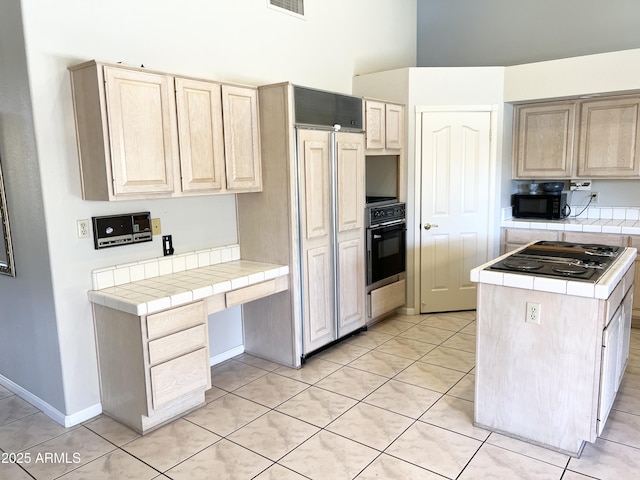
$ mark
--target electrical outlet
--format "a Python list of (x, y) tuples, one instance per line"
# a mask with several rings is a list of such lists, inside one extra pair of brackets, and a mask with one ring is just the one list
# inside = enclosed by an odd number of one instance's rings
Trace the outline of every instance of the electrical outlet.
[(541, 306), (539, 303), (527, 302), (526, 305), (526, 317), (525, 322), (535, 324), (540, 325), (540, 320)]
[(599, 195), (598, 192), (592, 192), (590, 195), (591, 199), (591, 203), (598, 203), (599, 199)]
[(89, 220), (88, 219), (84, 219), (82, 220), (78, 220), (77, 223), (77, 230), (78, 238), (80, 239), (89, 238), (90, 234)]

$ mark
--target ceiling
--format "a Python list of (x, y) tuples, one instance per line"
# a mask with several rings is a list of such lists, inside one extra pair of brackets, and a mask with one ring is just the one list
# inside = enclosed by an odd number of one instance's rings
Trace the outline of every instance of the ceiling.
[(417, 0), (417, 67), (493, 66), (507, 66), (621, 50), (640, 48), (640, 0)]

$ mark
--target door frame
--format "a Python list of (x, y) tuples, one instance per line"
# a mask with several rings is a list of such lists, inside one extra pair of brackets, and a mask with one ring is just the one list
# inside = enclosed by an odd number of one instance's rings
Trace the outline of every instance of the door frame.
[(500, 197), (498, 190), (498, 182), (499, 166), (497, 161), (498, 143), (498, 129), (499, 105), (482, 105), (415, 106), (414, 150), (415, 154), (414, 175), (414, 216), (411, 220), (413, 227), (412, 243), (415, 247), (416, 254), (413, 255), (412, 263), (414, 283), (414, 302), (413, 309), (415, 314), (419, 315), (421, 311), (421, 256), (422, 249), (421, 240), (422, 198), (422, 113), (435, 113), (458, 112), (462, 113), (481, 112), (490, 112), (490, 118), (489, 187), (489, 204), (493, 213), (489, 215), (487, 227), (488, 231), (487, 252), (487, 259), (495, 258), (495, 246), (499, 244), (499, 232), (496, 232), (496, 226), (500, 220), (500, 212), (497, 201)]

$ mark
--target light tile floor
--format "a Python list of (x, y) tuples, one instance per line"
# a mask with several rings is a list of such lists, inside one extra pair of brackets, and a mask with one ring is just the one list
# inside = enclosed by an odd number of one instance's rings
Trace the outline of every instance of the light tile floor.
[(640, 478), (640, 330), (632, 331), (630, 362), (605, 432), (594, 444), (587, 444), (580, 460), (473, 427), (475, 312), (417, 316), (395, 316), (310, 359), (301, 370), (293, 370), (244, 354), (211, 369), (213, 388), (207, 392), (206, 406), (143, 437), (103, 415), (74, 428), (63, 428), (6, 389), (0, 387), (0, 476), (1, 480), (44, 479), (155, 479), (323, 479), (462, 479), (624, 480)]

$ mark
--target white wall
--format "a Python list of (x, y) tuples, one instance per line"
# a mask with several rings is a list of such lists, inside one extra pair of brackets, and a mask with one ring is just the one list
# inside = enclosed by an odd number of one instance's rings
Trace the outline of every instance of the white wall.
[(62, 371), (58, 341), (51, 272), (37, 152), (32, 113), (19, 2), (3, 1), (0, 5), (0, 119), (0, 161), (2, 165), (13, 242), (16, 278), (0, 275), (0, 378), (12, 382), (12, 386), (46, 399), (55, 409), (64, 410), (65, 401), (62, 386)]
[[(287, 80), (307, 86), (350, 93), (354, 74), (415, 65), (415, 0), (365, 0), (306, 2), (306, 21), (268, 8), (266, 0), (215, 2), (204, 0), (113, 0), (107, 3), (96, 0), (21, 0), (26, 42), (26, 66), (21, 51), (0, 53), (0, 70), (21, 68), (6, 94), (30, 93), (34, 128), (18, 134), (28, 137), (23, 142), (33, 150), (31, 181), (36, 183), (25, 203), (9, 205), (16, 217), (24, 217), (24, 223), (14, 222), (14, 238), (23, 239), (40, 238), (39, 250), (28, 242), (16, 244), (16, 266), (19, 277), (25, 279), (26, 256), (43, 263), (43, 286), (31, 296), (7, 294), (0, 289), (0, 303), (15, 315), (15, 322), (33, 327), (19, 342), (4, 342), (4, 355), (0, 357), (0, 372), (66, 415), (81, 415), (99, 403), (99, 396), (91, 311), (86, 292), (91, 288), (90, 273), (93, 269), (162, 255), (160, 241), (95, 252), (91, 240), (76, 239), (76, 220), (99, 215), (145, 210), (162, 219), (163, 234), (173, 234), (176, 253), (237, 242), (234, 195), (164, 200), (118, 202), (90, 202), (81, 200), (68, 66), (93, 58), (215, 80), (256, 85)], [(16, 0), (0, 0), (0, 29), (4, 46), (22, 42)], [(48, 356), (29, 371), (9, 367), (22, 350), (26, 356)], [(4, 173), (9, 184), (22, 175), (10, 171)], [(40, 319), (33, 308), (46, 308), (48, 318)], [(53, 371), (46, 381), (37, 383), (50, 364)], [(7, 155), (9, 164), (21, 162), (17, 153)], [(237, 332), (239, 316), (237, 311), (230, 332)], [(36, 353), (30, 350), (40, 342), (46, 344)], [(29, 116), (30, 105), (21, 107), (23, 116)], [(32, 208), (41, 214), (27, 216)]]
[(613, 52), (513, 66), (505, 68), (504, 93), (505, 102), (520, 102), (569, 97), (599, 93), (613, 93), (640, 90), (640, 49)]
[(605, 2), (601, 0), (545, 0), (525, 1), (503, 0), (419, 0), (417, 13), (418, 37), (417, 66), (425, 67), (500, 66), (524, 64), (544, 60), (563, 58), (639, 47), (638, 20), (640, 13), (640, 3), (636, 0), (612, 0)]

